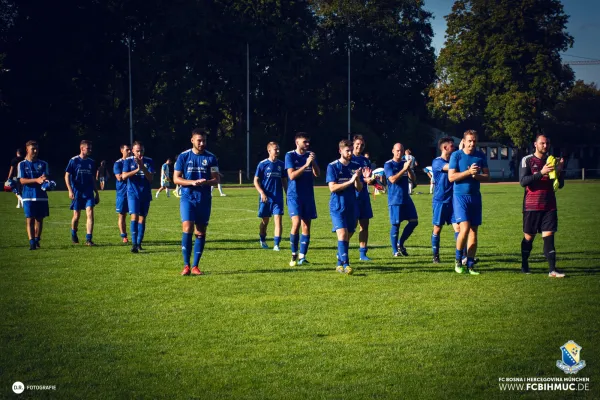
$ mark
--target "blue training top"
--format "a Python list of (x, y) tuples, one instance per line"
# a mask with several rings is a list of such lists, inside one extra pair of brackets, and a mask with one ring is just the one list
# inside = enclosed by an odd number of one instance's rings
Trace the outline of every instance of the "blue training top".
[[(305, 168), (304, 173), (294, 180), (293, 180), (288, 177), (289, 182), (288, 185), (287, 198), (290, 199), (310, 200), (314, 199), (314, 177), (311, 164), (311, 166)], [(285, 160), (285, 170), (292, 168), (297, 171), (300, 168), (304, 168), (307, 159), (311, 153), (308, 151), (301, 155), (294, 150), (293, 150), (286, 153)], [(313, 163), (317, 163), (317, 160), (315, 156)]]
[[(469, 169), (470, 166), (474, 163), (478, 165), (480, 169), (488, 168), (487, 159), (485, 154), (479, 150), (475, 150), (472, 154), (468, 155), (462, 150), (458, 150), (451, 154), (449, 164), (449, 168), (457, 171), (458, 172), (463, 172)], [(471, 195), (480, 194), (480, 182), (470, 176), (462, 180), (454, 182), (454, 195)]]
[[(182, 172), (182, 178), (187, 180), (212, 179), (212, 172), (219, 172), (217, 157), (212, 153), (206, 150), (199, 154), (195, 154), (191, 148), (181, 153), (177, 159), (174, 170)], [(198, 202), (207, 197), (210, 202), (211, 194), (211, 187), (208, 185), (200, 186), (181, 186), (181, 196), (192, 201)]]
[[(148, 201), (152, 201), (151, 184), (146, 178), (143, 171), (141, 169), (127, 180), (127, 192), (128, 198), (139, 199)], [(134, 171), (139, 168), (133, 155), (124, 160), (123, 165), (123, 172), (129, 172)], [(142, 159), (144, 165), (150, 173), (154, 173), (154, 166), (153, 161), (150, 157), (143, 156)]]
[(393, 159), (388, 161), (384, 165), (384, 171), (387, 182), (388, 202), (388, 206), (406, 204), (412, 202), (409, 194), (408, 187), (409, 184), (408, 171), (392, 184), (389, 180), (390, 177), (397, 174), (401, 170), (402, 170), (406, 161), (403, 159), (396, 163)]
[[(127, 194), (127, 181), (121, 180), (122, 181), (117, 180), (116, 185), (116, 193), (117, 197), (125, 197)], [(113, 168), (113, 172), (115, 176), (117, 175), (121, 175), (123, 172), (124, 159), (120, 159), (116, 161), (115, 162)]]
[(271, 202), (279, 204), (283, 204), (283, 192), (282, 177), (286, 176), (284, 162), (278, 159), (273, 162), (267, 158), (259, 163), (256, 169), (255, 176), (258, 177), (260, 184), (269, 200)]
[[(330, 213), (341, 213), (347, 210), (351, 210), (354, 211), (357, 205), (356, 192), (354, 184), (339, 192), (331, 192), (329, 205), (330, 209)], [(326, 183), (333, 182), (339, 184), (347, 182), (351, 179), (353, 175), (361, 166), (357, 163), (351, 161), (348, 165), (344, 165), (339, 159), (330, 163), (327, 168), (326, 179)]]
[(78, 155), (70, 159), (66, 171), (70, 174), (69, 178), (72, 189), (76, 198), (94, 198), (95, 180), (95, 175), (96, 169), (94, 160), (88, 157), (85, 160)]
[[(352, 155), (352, 162), (356, 162), (362, 168), (371, 168), (371, 163), (369, 159), (361, 155), (361, 156)], [(368, 189), (367, 185), (365, 183), (362, 190), (358, 192), (356, 192), (356, 196), (359, 198), (370, 200)]]
[[(28, 179), (36, 179), (43, 175), (45, 175), (47, 179), (49, 175), (49, 170), (47, 162), (41, 160), (31, 161), (26, 159), (18, 163), (17, 170), (17, 178), (19, 179), (23, 178)], [(22, 192), (21, 194), (23, 201), (48, 201), (48, 197), (47, 192), (41, 189), (41, 184), (35, 183), (29, 183), (22, 186)]]
[(453, 194), (453, 183), (450, 182), (448, 178), (448, 171), (444, 171), (443, 169), (445, 165), (448, 165), (448, 160), (446, 160), (441, 157), (438, 157), (432, 161), (432, 172), (435, 184), (434, 189), (433, 202), (446, 203), (451, 203)]

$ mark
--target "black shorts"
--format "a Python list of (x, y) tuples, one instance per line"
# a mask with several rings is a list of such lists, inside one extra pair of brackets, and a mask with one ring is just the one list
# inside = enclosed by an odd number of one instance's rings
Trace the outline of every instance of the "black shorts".
[(524, 211), (523, 216), (523, 232), (527, 234), (533, 235), (544, 232), (557, 232), (558, 225), (557, 210), (552, 211)]

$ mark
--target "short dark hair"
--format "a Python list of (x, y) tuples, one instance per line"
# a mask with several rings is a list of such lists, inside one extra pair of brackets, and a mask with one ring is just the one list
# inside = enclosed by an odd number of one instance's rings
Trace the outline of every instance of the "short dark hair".
[(463, 135), (463, 139), (467, 137), (465, 136), (474, 136), (477, 140), (478, 136), (477, 131), (470, 129), (471, 130), (466, 130)]
[(192, 130), (192, 137), (198, 135), (206, 137), (208, 134), (207, 129), (198, 127)]
[(144, 147), (144, 145), (142, 141), (139, 141), (137, 140), (133, 142), (132, 147), (136, 145), (139, 145), (140, 147)]
[(304, 132), (297, 132), (295, 136), (295, 140), (301, 138), (307, 139), (310, 140), (310, 135), (308, 133)]
[(22, 154), (23, 150), (21, 148), (17, 148), (16, 151), (17, 154)]
[(120, 150), (122, 150), (126, 147), (131, 147), (127, 144), (123, 144), (121, 145), (120, 146)]
[(80, 145), (81, 146), (88, 145), (92, 145), (92, 141), (90, 140), (81, 140)]
[(538, 139), (542, 136), (544, 136), (549, 142), (550, 140), (549, 136), (542, 132), (543, 133), (540, 133), (536, 134), (534, 142), (535, 141), (536, 143)]
[(272, 141), (267, 144), (267, 150), (272, 147), (280, 145), (277, 143), (279, 142), (273, 141)]
[(363, 136), (364, 135), (359, 134), (355, 134), (357, 135), (354, 135), (352, 140), (353, 142), (357, 140), (362, 140), (360, 141), (366, 142)]
[(339, 148), (341, 149), (345, 147), (352, 147), (352, 142), (350, 140), (344, 139), (339, 142)]
[(440, 138), (438, 141), (438, 148), (442, 148), (440, 147), (445, 144), (450, 142), (454, 143), (454, 139), (453, 138), (449, 136), (447, 136)]
[(28, 140), (30, 141), (26, 142), (25, 146), (26, 148), (30, 146), (35, 145), (37, 146), (38, 145), (37, 141), (33, 140)]

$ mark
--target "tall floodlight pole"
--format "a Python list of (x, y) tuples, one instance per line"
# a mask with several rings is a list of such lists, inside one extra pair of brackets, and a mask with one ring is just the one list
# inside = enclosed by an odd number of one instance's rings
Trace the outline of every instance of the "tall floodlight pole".
[(249, 72), (249, 45), (247, 42), (247, 94), (247, 104), (246, 117), (247, 149), (246, 175), (248, 180), (250, 179), (250, 116), (249, 97), (250, 93)]
[(129, 66), (129, 97), (130, 119), (130, 146), (133, 142), (133, 122), (132, 111), (133, 107), (132, 100), (132, 81), (131, 58), (131, 38), (130, 35), (127, 39), (128, 46)]
[(351, 122), (350, 118), (351, 110), (351, 82), (350, 80), (351, 76), (350, 65), (351, 61), (350, 56), (350, 45), (348, 48), (348, 102), (347, 109), (348, 131), (348, 140), (351, 140)]

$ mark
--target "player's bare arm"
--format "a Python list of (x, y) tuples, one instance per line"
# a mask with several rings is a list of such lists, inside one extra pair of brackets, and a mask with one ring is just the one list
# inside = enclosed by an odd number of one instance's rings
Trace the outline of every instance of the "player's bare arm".
[(69, 197), (72, 201), (74, 198), (74, 193), (70, 183), (70, 174), (71, 173), (67, 172), (65, 174), (65, 181), (68, 191)]
[(138, 170), (140, 169), (143, 171), (144, 175), (145, 178), (150, 182), (152, 182), (154, 175), (154, 173), (148, 171), (148, 170), (144, 164), (142, 159), (137, 159), (136, 157), (136, 162), (138, 165)]
[(37, 178), (21, 178), (19, 179), (21, 184), (23, 185), (30, 184), (34, 183), (41, 184), (47, 179), (44, 173), (43, 175)]
[[(351, 186), (353, 186), (357, 180), (360, 181), (358, 178), (360, 169), (353, 174), (353, 175), (351, 179), (343, 183), (341, 183), (329, 182), (328, 184), (330, 191), (334, 193), (336, 192), (340, 192)], [(361, 185), (361, 190), (362, 188), (362, 183)]]
[(264, 203), (267, 202), (268, 198), (265, 193), (259, 182), (259, 180), (258, 176), (255, 176), (253, 182), (256, 189), (259, 193), (261, 197), (261, 201)]
[(490, 176), (489, 169), (487, 168), (483, 168), (481, 173), (477, 174), (473, 176), (476, 180), (481, 182), (485, 182), (490, 180)]
[(408, 163), (404, 163), (404, 165), (402, 169), (396, 174), (390, 177), (389, 179), (390, 183), (394, 184), (397, 180), (401, 178), (409, 169), (410, 168), (410, 164)]
[[(448, 174), (448, 178), (450, 182), (454, 182), (463, 180), (469, 177), (473, 177), (478, 174), (480, 170), (478, 166), (474, 163), (467, 169), (468, 170), (461, 172), (459, 172), (455, 169), (449, 169)], [(488, 174), (489, 176), (489, 172), (488, 170)]]

